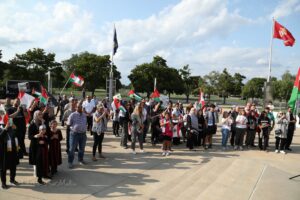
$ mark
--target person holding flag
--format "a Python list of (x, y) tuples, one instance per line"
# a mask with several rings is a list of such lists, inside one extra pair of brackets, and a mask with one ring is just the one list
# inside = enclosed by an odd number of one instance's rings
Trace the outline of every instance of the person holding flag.
[(10, 118), (12, 118), (14, 125), (16, 126), (16, 130), (19, 144), (20, 144), (20, 158), (23, 158), (23, 156), (28, 156), (28, 154), (26, 150), (25, 142), (26, 128), (26, 119), (28, 116), (29, 115), (26, 109), (26, 106), (24, 105), (20, 105), (20, 101), (17, 97), (17, 99), (15, 99), (13, 107), (9, 108), (7, 112), (8, 113)]
[(294, 85), (291, 96), (288, 102), (289, 107), (286, 115), (289, 122), (288, 127), (287, 137), (285, 147), (285, 149), (291, 151), (290, 145), (291, 145), (295, 129), (296, 120), (295, 115), (297, 111), (297, 107), (296, 105), (298, 100), (299, 100), (300, 82), (300, 68), (299, 66), (298, 71), (296, 78), (294, 82)]
[(290, 147), (291, 144), (293, 139), (295, 129), (296, 119), (293, 113), (291, 108), (289, 106), (288, 111), (286, 114), (286, 117), (288, 121), (287, 137), (285, 145), (285, 150), (292, 151), (292, 149)]

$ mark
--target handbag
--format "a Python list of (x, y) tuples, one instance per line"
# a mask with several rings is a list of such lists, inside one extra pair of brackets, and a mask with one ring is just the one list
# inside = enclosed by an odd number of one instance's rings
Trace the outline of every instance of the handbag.
[(282, 134), (282, 130), (280, 129), (276, 129), (275, 132), (276, 137), (277, 136)]

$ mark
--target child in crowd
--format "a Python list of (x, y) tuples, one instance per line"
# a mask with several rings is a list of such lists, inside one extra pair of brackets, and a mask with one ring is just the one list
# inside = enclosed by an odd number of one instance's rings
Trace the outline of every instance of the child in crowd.
[(61, 145), (60, 141), (63, 139), (62, 134), (60, 129), (57, 129), (57, 122), (56, 120), (52, 120), (50, 123), (50, 127), (51, 129), (48, 136), (49, 136), (49, 160), (51, 171), (51, 175), (54, 175), (56, 172), (57, 174), (57, 166), (62, 164)]

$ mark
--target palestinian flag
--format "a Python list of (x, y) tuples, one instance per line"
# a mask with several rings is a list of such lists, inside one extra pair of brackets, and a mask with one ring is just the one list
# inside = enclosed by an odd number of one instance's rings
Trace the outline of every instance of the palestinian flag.
[(142, 97), (136, 93), (135, 94), (134, 90), (130, 90), (128, 94), (129, 97), (138, 101), (141, 101), (142, 99)]
[(150, 97), (155, 101), (159, 102), (160, 100), (160, 94), (156, 88), (153, 93), (152, 93)]
[(122, 100), (121, 94), (117, 93), (119, 94), (114, 95), (113, 97), (114, 101), (115, 99)]
[(112, 109), (114, 110), (118, 109), (124, 111), (122, 112), (126, 112), (126, 110), (121, 104), (121, 102), (122, 98), (120, 94), (118, 94), (114, 96), (113, 97)]
[(198, 105), (202, 106), (199, 108), (203, 109), (205, 104), (204, 95), (203, 91), (200, 89), (199, 97), (198, 101)]
[(33, 95), (39, 99), (40, 101), (41, 102), (46, 105), (48, 101), (48, 95), (46, 90), (42, 85), (41, 88), (42, 93), (41, 91), (41, 93), (39, 92), (34, 89), (32, 91), (32, 95)]
[(80, 76), (76, 76), (73, 72), (70, 76), (70, 82), (71, 82), (76, 86), (81, 87), (84, 83), (84, 79)]
[(294, 85), (291, 96), (288, 102), (289, 107), (291, 107), (293, 111), (294, 114), (296, 111), (296, 105), (298, 98), (299, 100), (300, 94), (299, 96), (300, 87), (299, 83), (300, 79), (300, 69), (299, 67), (298, 71), (294, 84)]
[(28, 94), (23, 91), (20, 91), (18, 95), (19, 100), (20, 98), (20, 102), (21, 106), (22, 104), (26, 105), (27, 110), (30, 106), (33, 100), (34, 102), (35, 98), (32, 96)]
[(41, 90), (42, 92), (40, 97), (40, 101), (45, 104), (48, 102), (48, 95), (46, 89), (42, 86), (41, 85)]

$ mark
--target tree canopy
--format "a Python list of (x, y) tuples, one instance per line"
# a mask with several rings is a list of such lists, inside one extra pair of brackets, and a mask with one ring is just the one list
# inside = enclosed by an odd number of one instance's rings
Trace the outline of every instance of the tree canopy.
[(166, 91), (168, 94), (173, 93), (182, 94), (184, 91), (183, 82), (180, 75), (178, 70), (174, 68), (168, 67), (166, 60), (159, 56), (154, 56), (152, 63), (145, 63), (138, 65), (133, 69), (128, 77), (130, 80), (132, 85), (137, 92), (146, 92), (148, 97), (154, 89), (154, 79), (157, 78), (157, 89), (160, 91)]
[[(109, 75), (111, 65), (110, 56), (105, 54), (104, 56), (93, 54), (88, 52), (84, 52), (79, 54), (73, 54), (70, 59), (68, 59), (62, 62), (67, 72), (66, 79), (74, 70), (74, 74), (82, 76), (86, 80), (84, 87), (93, 93), (94, 93), (95, 89), (100, 88), (106, 88), (106, 80)], [(114, 78), (116, 79), (116, 86), (118, 90), (121, 86), (121, 81), (120, 83), (121, 75), (114, 64), (113, 69)]]

